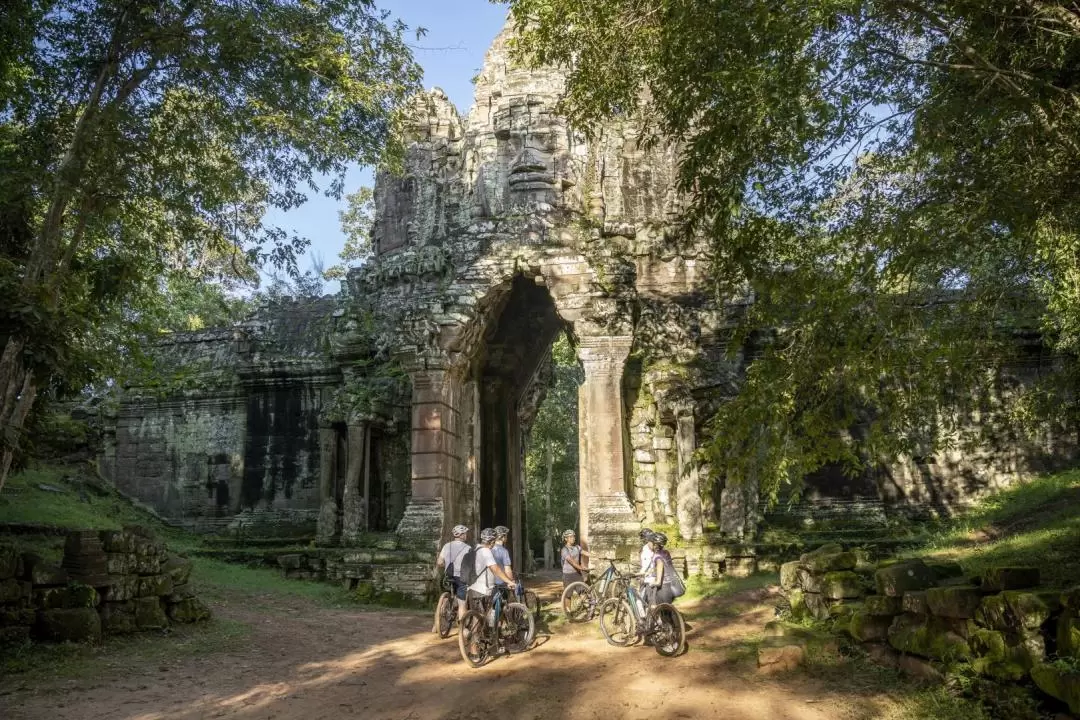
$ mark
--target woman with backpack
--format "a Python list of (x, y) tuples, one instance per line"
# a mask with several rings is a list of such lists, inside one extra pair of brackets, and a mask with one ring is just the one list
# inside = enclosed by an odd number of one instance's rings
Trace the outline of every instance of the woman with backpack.
[(668, 538), (663, 532), (653, 532), (648, 539), (653, 551), (652, 565), (645, 578), (644, 597), (648, 604), (653, 605), (663, 603), (670, 603), (685, 592), (685, 587), (675, 568), (670, 554), (665, 548)]

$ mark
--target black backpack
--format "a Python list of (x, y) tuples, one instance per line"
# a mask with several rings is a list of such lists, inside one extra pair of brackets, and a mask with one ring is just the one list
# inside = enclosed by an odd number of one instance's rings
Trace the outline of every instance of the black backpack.
[(459, 580), (466, 585), (470, 585), (475, 582), (477, 578), (476, 567), (476, 546), (471, 546), (462, 554), (459, 564)]

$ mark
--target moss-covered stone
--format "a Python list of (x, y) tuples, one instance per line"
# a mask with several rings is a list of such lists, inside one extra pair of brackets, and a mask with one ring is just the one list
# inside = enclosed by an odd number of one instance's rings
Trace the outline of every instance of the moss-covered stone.
[(180, 585), (174, 585), (172, 591), (166, 598), (167, 602), (172, 603), (176, 603), (196, 596), (193, 587), (189, 584), (182, 584)]
[(981, 590), (977, 587), (971, 586), (951, 586), (931, 588), (926, 591), (926, 598), (931, 614), (951, 618), (972, 618), (979, 607), (983, 597)]
[(36, 631), (39, 638), (44, 640), (58, 642), (92, 642), (100, 640), (102, 633), (101, 620), (97, 611), (92, 608), (73, 608), (69, 609), (54, 609), (39, 611)]
[(132, 600), (139, 596), (140, 586), (140, 578), (136, 575), (124, 575), (122, 576), (112, 576), (108, 585), (104, 592), (105, 600), (114, 602)]
[(896, 617), (888, 630), (888, 638), (890, 645), (903, 652), (943, 661), (968, 660), (972, 654), (966, 640), (958, 634), (933, 621), (931, 617), (904, 614)]
[(164, 574), (160, 575), (156, 575), (140, 577), (139, 581), (138, 594), (139, 597), (155, 597), (166, 596), (172, 593), (173, 585), (170, 575)]
[(21, 601), (24, 597), (25, 586), (21, 581), (11, 578), (0, 581), (0, 603), (8, 603), (13, 604)]
[(0, 546), (0, 582), (15, 579), (22, 575), (21, 561), (19, 552), (13, 546)]
[(173, 585), (181, 585), (188, 582), (191, 574), (193, 565), (191, 560), (182, 557), (173, 553), (169, 553), (166, 561), (162, 566), (162, 573), (169, 577)]
[(1036, 630), (1049, 620), (1050, 616), (1060, 610), (1060, 594), (1056, 592), (1040, 592), (1006, 591), (1002, 595), (1007, 606), (1011, 617), (1018, 627), (1028, 630)]
[(862, 597), (865, 593), (862, 578), (857, 574), (849, 570), (843, 571), (830, 572), (824, 575), (821, 584), (823, 597), (833, 600), (854, 599)]
[(134, 603), (130, 600), (121, 602), (106, 602), (102, 604), (100, 611), (103, 629), (106, 634), (126, 634), (135, 632), (139, 629), (136, 623)]
[(163, 606), (164, 602), (157, 597), (144, 597), (133, 600), (136, 626), (141, 630), (161, 629), (168, 626), (168, 620)]
[(69, 581), (68, 573), (63, 569), (49, 563), (39, 556), (33, 553), (24, 553), (22, 558), (23, 570), (23, 578), (35, 586), (59, 586), (66, 585)]
[(871, 595), (864, 598), (863, 605), (863, 610), (866, 614), (874, 616), (894, 616), (903, 612), (903, 599), (899, 597), (893, 597), (881, 595)]
[(975, 622), (984, 627), (995, 630), (1004, 631), (1012, 629), (1014, 625), (1011, 619), (1008, 606), (1003, 595), (998, 594), (983, 597), (974, 615)]
[(1059, 599), (1061, 604), (1068, 609), (1080, 611), (1080, 585), (1069, 589), (1062, 592)]
[(851, 552), (842, 552), (834, 554), (826, 555), (821, 555), (811, 559), (806, 564), (808, 568), (812, 573), (821, 574), (832, 572), (847, 571), (854, 570), (858, 561), (857, 556)]
[(819, 593), (811, 593), (807, 592), (804, 596), (807, 611), (810, 617), (816, 620), (821, 621), (826, 620), (830, 615), (830, 601)]
[(822, 592), (822, 583), (823, 575), (814, 573), (806, 568), (800, 568), (796, 570), (796, 586), (802, 590), (809, 593), (818, 593)]
[(1010, 642), (1010, 638), (1003, 632), (986, 629), (978, 629), (968, 641), (974, 655), (972, 666), (979, 673), (1001, 680), (1015, 681), (1024, 678), (1037, 660), (1022, 642)]
[(926, 598), (926, 591), (915, 591), (905, 592), (902, 598), (902, 611), (908, 613), (923, 615), (930, 614), (929, 605)]
[(1068, 704), (1071, 712), (1075, 714), (1080, 714), (1080, 672), (1057, 665), (1043, 663), (1031, 668), (1031, 676), (1038, 688), (1049, 695)]
[(1070, 611), (1062, 614), (1058, 619), (1056, 636), (1057, 654), (1063, 657), (1080, 658), (1080, 622)]
[(781, 588), (785, 590), (789, 590), (797, 587), (797, 572), (801, 566), (800, 561), (791, 561), (781, 565), (780, 570), (780, 580)]
[(853, 615), (847, 625), (848, 631), (852, 638), (860, 642), (882, 641), (887, 640), (892, 620), (891, 616), (873, 615), (866, 612), (858, 612)]
[(844, 552), (843, 546), (837, 543), (828, 543), (800, 556), (800, 560), (804, 565), (817, 558), (824, 556), (836, 555)]
[(926, 564), (933, 574), (938, 582), (964, 577), (964, 571), (962, 567), (959, 563), (950, 561), (927, 561)]
[(168, 606), (168, 615), (171, 620), (180, 623), (192, 623), (207, 620), (211, 617), (210, 610), (197, 598), (192, 597), (177, 603), (170, 603)]
[(896, 597), (901, 597), (907, 592), (927, 589), (935, 583), (935, 577), (931, 570), (920, 560), (913, 560), (884, 567), (876, 571), (875, 578), (878, 594)]
[(36, 620), (36, 611), (32, 608), (24, 607), (11, 606), (7, 607), (0, 607), (0, 627), (25, 626), (31, 626), (35, 624)]
[(992, 592), (998, 592), (1009, 590), (1030, 588), (1038, 585), (1040, 576), (1038, 568), (1030, 567), (1001, 567), (987, 570), (982, 576), (982, 586), (985, 591)]
[(100, 603), (100, 596), (94, 588), (83, 585), (73, 585), (65, 587), (52, 587), (38, 588), (33, 591), (33, 604), (40, 609), (78, 608), (95, 607)]

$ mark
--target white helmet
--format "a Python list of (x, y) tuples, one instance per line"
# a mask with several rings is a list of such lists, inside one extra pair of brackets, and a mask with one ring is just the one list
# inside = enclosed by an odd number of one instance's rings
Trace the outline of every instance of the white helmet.
[(456, 538), (464, 537), (468, 532), (469, 530), (467, 526), (459, 524), (453, 527), (452, 532), (452, 536)]

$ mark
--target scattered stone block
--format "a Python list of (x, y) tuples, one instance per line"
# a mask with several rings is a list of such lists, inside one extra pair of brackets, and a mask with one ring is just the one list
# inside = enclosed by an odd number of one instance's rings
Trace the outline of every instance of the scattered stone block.
[(967, 641), (959, 634), (929, 617), (904, 614), (896, 617), (888, 630), (888, 639), (891, 646), (903, 652), (937, 660), (949, 661), (970, 659), (971, 653)]
[(974, 586), (957, 586), (930, 588), (926, 592), (926, 598), (931, 613), (939, 616), (953, 618), (972, 618), (979, 607), (983, 597), (981, 590)]
[(840, 602), (835, 602), (829, 608), (829, 613), (836, 629), (841, 630), (848, 627), (852, 617), (857, 613), (863, 611), (862, 603)]
[(768, 639), (759, 646), (757, 662), (759, 671), (769, 673), (789, 672), (798, 668), (805, 661), (806, 649), (802, 642), (782, 637), (775, 637)]
[(44, 640), (59, 642), (95, 642), (101, 639), (102, 631), (101, 620), (97, 611), (92, 608), (72, 608), (44, 610), (38, 613), (37, 635)]
[(944, 674), (932, 662), (910, 655), (901, 655), (897, 661), (897, 666), (902, 672), (915, 679), (923, 682), (932, 683), (939, 683), (944, 681)]
[(844, 552), (843, 547), (837, 543), (828, 543), (817, 548), (800, 556), (800, 562), (807, 566), (811, 560), (820, 557), (825, 556), (836, 555)]
[(988, 592), (999, 592), (1007, 590), (1032, 588), (1039, 584), (1040, 576), (1038, 568), (1030, 567), (1003, 567), (989, 569), (982, 575), (982, 588)]
[(862, 597), (864, 593), (862, 578), (856, 573), (849, 571), (836, 571), (825, 574), (822, 579), (821, 592), (824, 597), (834, 600), (851, 599)]
[(888, 639), (889, 629), (892, 623), (892, 617), (870, 614), (866, 612), (858, 612), (853, 615), (848, 624), (848, 631), (852, 638), (860, 642), (867, 642), (884, 641)]
[(1060, 593), (1046, 591), (1040, 592), (1006, 591), (1002, 595), (1011, 617), (1019, 628), (1027, 630), (1036, 630), (1049, 620), (1051, 615), (1061, 610)]
[(1008, 606), (1003, 595), (999, 594), (984, 597), (974, 616), (975, 621), (980, 625), (990, 629), (1002, 631), (1010, 630), (1013, 626)]
[(885, 643), (879, 642), (870, 642), (861, 646), (868, 659), (875, 664), (883, 667), (892, 668), (897, 668), (900, 655), (897, 651)]
[(782, 590), (789, 590), (798, 587), (797, 582), (797, 573), (801, 566), (799, 561), (790, 561), (792, 562), (783, 563), (780, 568), (780, 582)]
[(1016, 681), (1026, 676), (1032, 665), (1030, 656), (1023, 647), (1009, 644), (1004, 632), (979, 628), (968, 641), (973, 653), (972, 667), (979, 673), (1002, 680)]
[(863, 610), (867, 615), (878, 616), (894, 616), (899, 614), (904, 611), (904, 598), (879, 595), (871, 595), (864, 598), (863, 603)]
[(796, 570), (796, 586), (808, 593), (818, 593), (822, 592), (822, 575), (813, 573), (809, 570), (805, 568), (800, 568)]
[(1080, 658), (1080, 621), (1072, 614), (1067, 612), (1062, 614), (1058, 619), (1056, 637), (1057, 654), (1063, 657)]
[(1038, 688), (1047, 694), (1063, 702), (1067, 703), (1072, 713), (1080, 715), (1080, 672), (1049, 664), (1039, 664), (1031, 669), (1031, 676)]
[(163, 606), (163, 601), (156, 597), (142, 597), (132, 601), (134, 608), (136, 626), (141, 630), (161, 629), (168, 626), (168, 619)]
[(902, 598), (902, 611), (908, 613), (923, 615), (929, 614), (930, 610), (925, 591), (915, 591), (905, 592)]
[(823, 597), (820, 593), (810, 593), (808, 592), (804, 594), (804, 600), (807, 611), (815, 620), (822, 621), (826, 619), (830, 616), (830, 605), (827, 599)]
[(914, 560), (895, 564), (876, 570), (875, 579), (879, 595), (894, 596), (901, 597), (907, 592), (927, 589), (935, 584), (935, 577), (931, 570), (920, 560)]
[(210, 610), (197, 598), (193, 597), (176, 603), (170, 603), (168, 606), (168, 617), (175, 622), (184, 623), (192, 623), (207, 620), (211, 617)]
[(811, 553), (804, 556), (803, 565), (814, 574), (822, 574), (830, 572), (854, 570), (858, 562), (857, 556), (851, 552), (839, 552), (837, 553), (825, 553), (819, 554)]
[(172, 591), (165, 600), (170, 603), (176, 603), (196, 596), (193, 587), (189, 584), (186, 583), (181, 585), (174, 585)]

